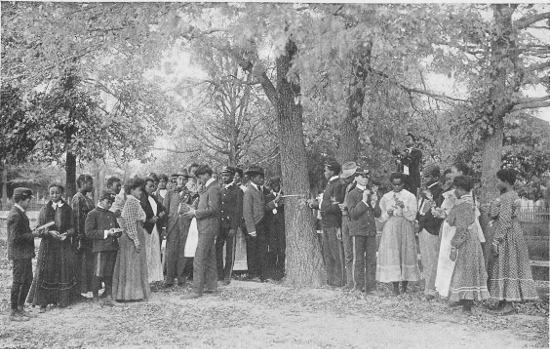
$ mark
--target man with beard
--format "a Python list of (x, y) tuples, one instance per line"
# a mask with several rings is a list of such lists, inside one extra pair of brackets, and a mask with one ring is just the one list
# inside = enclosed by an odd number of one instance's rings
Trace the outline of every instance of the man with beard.
[[(231, 167), (227, 166), (222, 168), (221, 175), (223, 185), (221, 192), (221, 205), (220, 210), (221, 224), (221, 228), (216, 240), (216, 259), (217, 263), (218, 279), (226, 285), (230, 283), (233, 266), (234, 262), (236, 246), (236, 233), (242, 219), (243, 197), (243, 193), (239, 186), (235, 181), (235, 169)], [(224, 266), (223, 252), (224, 244), (226, 253), (225, 260)]]
[(185, 274), (186, 259), (184, 255), (184, 250), (191, 220), (192, 217), (185, 217), (181, 215), (188, 210), (191, 203), (191, 194), (185, 186), (189, 177), (186, 171), (178, 175), (175, 188), (166, 194), (163, 205), (168, 213), (168, 220), (166, 228), (166, 249), (165, 256), (166, 260), (165, 267), (165, 287), (172, 287), (176, 278), (179, 286), (183, 285), (186, 280)]

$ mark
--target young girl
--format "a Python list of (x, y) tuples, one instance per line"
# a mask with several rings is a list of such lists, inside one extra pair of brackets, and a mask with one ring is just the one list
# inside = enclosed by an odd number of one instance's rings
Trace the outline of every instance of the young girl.
[(41, 210), (39, 216), (39, 225), (43, 225), (49, 222), (55, 222), (55, 225), (51, 226), (43, 233), (38, 255), (35, 275), (27, 301), (32, 304), (40, 306), (40, 312), (45, 312), (48, 304), (52, 304), (64, 307), (76, 300), (80, 293), (76, 276), (77, 269), (76, 259), (70, 238), (74, 235), (73, 218), (72, 208), (62, 199), (64, 188), (59, 184), (50, 184), (49, 189), (50, 200)]
[(450, 259), (455, 262), (455, 269), (451, 279), (449, 290), (449, 302), (462, 302), (464, 312), (471, 312), (471, 308), (474, 300), (484, 300), (490, 297), (487, 287), (487, 274), (482, 249), (477, 231), (473, 225), (476, 219), (475, 206), (472, 196), (470, 192), (472, 188), (472, 180), (469, 176), (456, 176), (453, 182), (455, 189), (455, 195), (457, 199), (446, 220), (449, 225), (455, 227), (456, 231), (451, 241), (451, 248)]

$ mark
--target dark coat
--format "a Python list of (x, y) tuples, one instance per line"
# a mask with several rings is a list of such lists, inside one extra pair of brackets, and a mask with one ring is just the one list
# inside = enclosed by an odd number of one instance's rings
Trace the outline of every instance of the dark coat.
[[(420, 231), (424, 229), (433, 235), (439, 235), (440, 228), (443, 221), (443, 219), (437, 218), (433, 216), (431, 210), (428, 210), (424, 215), (418, 214), (417, 219), (419, 223), (419, 227)], [(436, 207), (440, 207), (444, 199), (443, 195), (443, 190), (439, 183), (435, 182), (429, 189), (431, 191)], [(423, 208), (422, 207), (426, 199), (423, 195), (420, 201), (419, 208)]]
[(115, 214), (112, 212), (99, 207), (97, 207), (89, 213), (85, 222), (85, 227), (86, 237), (92, 241), (92, 252), (113, 251), (118, 251), (118, 242), (116, 238), (110, 236), (104, 239), (104, 231), (113, 228), (119, 228)]
[(34, 238), (29, 224), (29, 220), (26, 213), (14, 206), (13, 206), (9, 212), (7, 220), (8, 242), (8, 260), (29, 259), (35, 257), (35, 253)]
[(168, 192), (164, 200), (163, 205), (168, 215), (166, 226), (166, 235), (168, 236), (174, 232), (179, 233), (187, 233), (182, 230), (188, 229), (190, 224), (191, 218), (187, 218), (180, 216), (179, 207), (180, 203), (185, 204), (190, 204), (191, 194), (186, 188), (178, 192), (172, 190)]
[(420, 167), (422, 160), (422, 153), (419, 149), (413, 148), (409, 148), (406, 153), (406, 154), (401, 160), (401, 165), (399, 170), (402, 174), (404, 170), (404, 165), (408, 166), (409, 171), (409, 175), (405, 178), (405, 189), (414, 194), (415, 195), (417, 194), (417, 190), (421, 184)]
[(265, 215), (265, 199), (264, 194), (251, 183), (249, 183), (243, 197), (243, 215), (245, 222), (246, 228), (248, 233), (256, 231), (256, 224), (260, 223), (263, 219)]
[(232, 184), (227, 187), (223, 187), (221, 190), (221, 209), (220, 207), (221, 224), (222, 228), (227, 229), (237, 229), (241, 222), (243, 215), (243, 191), (236, 185)]
[(352, 236), (376, 236), (375, 215), (375, 208), (374, 208), (362, 201), (363, 195), (363, 191), (357, 187), (355, 187), (348, 193), (347, 198), (346, 206), (348, 210), (348, 214), (350, 219), (349, 224), (349, 234)]
[[(161, 228), (164, 224), (165, 218), (160, 219), (155, 223), (149, 222), (155, 215), (153, 211), (152, 207), (149, 201), (149, 197), (147, 194), (143, 194), (140, 200), (141, 205), (143, 209), (146, 214), (146, 220), (143, 226), (147, 233), (151, 234), (155, 225), (157, 225), (157, 229), (160, 233)], [(157, 205), (157, 212), (156, 216), (158, 217), (161, 213), (166, 211), (163, 205), (154, 194), (150, 196), (154, 199)]]
[(339, 177), (328, 182), (323, 195), (323, 199), (320, 207), (323, 227), (327, 227), (340, 228), (342, 220), (342, 215), (341, 211), (339, 207), (336, 203), (332, 202), (331, 198), (334, 198), (337, 203), (342, 203), (344, 202), (346, 187), (344, 183)]
[(221, 196), (221, 190), (218, 184), (214, 181), (204, 189), (199, 192), (199, 199), (198, 206), (195, 212), (195, 216), (197, 220), (197, 227), (199, 234), (211, 234), (218, 235), (220, 227), (220, 218)]

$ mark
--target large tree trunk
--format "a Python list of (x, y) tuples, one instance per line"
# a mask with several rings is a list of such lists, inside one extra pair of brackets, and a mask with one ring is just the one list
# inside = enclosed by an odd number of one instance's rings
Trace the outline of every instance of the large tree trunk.
[[(299, 100), (300, 86), (286, 78), (297, 50), (296, 44), (289, 40), (285, 48), (285, 54), (276, 59), (277, 72), (276, 104), (281, 162), (282, 179), (286, 194), (301, 194), (306, 195), (309, 191), (309, 182), (307, 166), (307, 160), (303, 132), (302, 109)], [(293, 197), (285, 199), (286, 259), (286, 283), (296, 287), (318, 287), (324, 283), (325, 275), (321, 252), (316, 235), (313, 216), (311, 210), (305, 206), (302, 200)]]
[[(504, 118), (513, 109), (513, 93), (517, 92), (519, 84), (514, 79), (517, 73), (513, 69), (517, 66), (518, 56), (516, 48), (515, 34), (512, 23), (512, 16), (516, 5), (493, 5), (493, 16), (495, 23), (494, 33), (492, 37), (491, 48), (490, 67), (486, 78), (491, 81), (487, 99), (479, 109), (489, 111), (488, 119), (491, 123), (491, 131), (482, 141), (481, 203), (486, 207), (489, 202), (499, 196), (499, 192), (496, 183), (496, 174), (501, 167), (504, 129)], [(489, 220), (486, 209), (482, 209), (481, 226), (489, 243), (492, 239), (493, 232), (488, 224)], [(487, 242), (486, 247), (491, 245)]]
[(76, 156), (68, 150), (66, 156), (65, 170), (66, 174), (66, 196), (69, 201), (76, 192)]
[(356, 161), (361, 149), (360, 136), (358, 129), (358, 123), (362, 115), (362, 111), (364, 103), (365, 86), (370, 62), (372, 47), (372, 40), (361, 45), (356, 52), (352, 54), (351, 61), (351, 72), (350, 81), (348, 87), (348, 94), (346, 102), (347, 106), (347, 114), (340, 127), (340, 134), (338, 147), (336, 153), (336, 159), (341, 163), (349, 161)]

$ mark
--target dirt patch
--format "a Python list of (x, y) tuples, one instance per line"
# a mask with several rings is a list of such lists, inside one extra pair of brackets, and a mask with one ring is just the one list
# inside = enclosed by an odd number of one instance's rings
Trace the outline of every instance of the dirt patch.
[(124, 303), (111, 308), (88, 302), (77, 304), (65, 309), (54, 308), (27, 323), (10, 323), (5, 315), (0, 320), (0, 348), (93, 348), (116, 347), (139, 348), (217, 348), (224, 347), (247, 348), (455, 348), (461, 347), (478, 348), (523, 348), (542, 347), (547, 324), (544, 314), (529, 315), (523, 314), (506, 317), (496, 317), (477, 309), (473, 316), (468, 317), (449, 309), (444, 303), (421, 301), (418, 292), (398, 298), (387, 296), (383, 291), (381, 295), (364, 298), (356, 294), (345, 294), (338, 290), (325, 289), (315, 290), (296, 290), (278, 285), (234, 281), (219, 294), (196, 300), (181, 300), (180, 296), (188, 291), (180, 288), (154, 293), (148, 302)]

